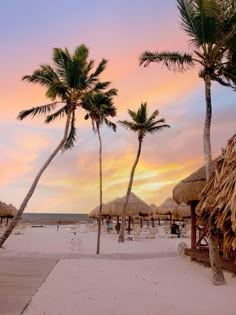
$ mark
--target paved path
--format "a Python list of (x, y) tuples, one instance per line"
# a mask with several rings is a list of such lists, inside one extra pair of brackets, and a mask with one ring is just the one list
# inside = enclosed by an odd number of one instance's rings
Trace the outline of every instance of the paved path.
[(30, 301), (32, 297), (55, 265), (58, 260), (54, 258), (26, 257), (0, 257), (0, 315), (20, 315)]

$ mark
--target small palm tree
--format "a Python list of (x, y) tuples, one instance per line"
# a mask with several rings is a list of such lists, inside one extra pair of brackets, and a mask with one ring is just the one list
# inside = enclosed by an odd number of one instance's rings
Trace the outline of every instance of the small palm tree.
[[(38, 173), (33, 182), (16, 215), (0, 239), (0, 247), (3, 245), (15, 227), (35, 190), (41, 176), (58, 152), (62, 149), (63, 151), (72, 148), (76, 139), (75, 112), (80, 105), (82, 98), (90, 91), (101, 91), (109, 85), (109, 82), (99, 82), (99, 75), (104, 71), (107, 61), (104, 59), (100, 62), (96, 69), (92, 72), (94, 65), (94, 61), (88, 59), (89, 51), (85, 45), (81, 45), (75, 49), (72, 56), (67, 49), (54, 48), (53, 53), (53, 58), (54, 68), (49, 65), (41, 65), (39, 69), (35, 70), (32, 75), (27, 75), (22, 78), (26, 81), (39, 84), (47, 88), (46, 95), (54, 102), (49, 104), (32, 108), (28, 110), (24, 110), (18, 114), (18, 119), (22, 120), (28, 116), (34, 117), (40, 114), (47, 115), (45, 122), (49, 123), (58, 118), (66, 118), (63, 138)], [(60, 105), (59, 109), (55, 108)]]
[(140, 107), (137, 112), (131, 111), (129, 108), (128, 112), (133, 121), (119, 121), (117, 122), (127, 129), (134, 132), (138, 134), (138, 141), (139, 143), (137, 155), (132, 168), (131, 172), (127, 191), (126, 195), (126, 199), (122, 213), (122, 217), (121, 226), (119, 237), (119, 242), (124, 242), (125, 225), (126, 211), (129, 199), (130, 194), (132, 190), (132, 187), (135, 170), (139, 160), (141, 152), (142, 144), (144, 138), (146, 134), (150, 133), (151, 134), (162, 131), (163, 129), (171, 127), (165, 123), (165, 119), (156, 120), (156, 118), (159, 114), (159, 110), (155, 110), (148, 118), (147, 109), (147, 103), (141, 103)]
[[(165, 52), (143, 52), (140, 57), (140, 64), (146, 66), (152, 62), (163, 63), (168, 69), (181, 72), (189, 69), (198, 64), (201, 68), (199, 75), (204, 81), (205, 85), (206, 115), (203, 136), (203, 143), (206, 172), (206, 179), (208, 180), (211, 171), (212, 159), (210, 132), (212, 112), (211, 93), (211, 82), (215, 81), (225, 86), (229, 86), (235, 88), (236, 82), (235, 61), (236, 17), (234, 0), (226, 0), (222, 1), (214, 0), (177, 0), (177, 5), (182, 22), (182, 28), (190, 38), (190, 43), (193, 48), (193, 53)], [(213, 277), (213, 283), (217, 285), (224, 284), (225, 281), (222, 269), (220, 265), (220, 261), (217, 238), (212, 235), (209, 241), (210, 254)]]
[(82, 106), (87, 112), (85, 119), (91, 119), (94, 132), (97, 132), (98, 136), (99, 144), (99, 167), (100, 189), (100, 200), (99, 209), (98, 224), (97, 245), (96, 254), (100, 254), (100, 239), (101, 233), (102, 211), (103, 194), (102, 183), (102, 141), (100, 131), (100, 126), (104, 123), (109, 127), (116, 131), (116, 125), (109, 120), (108, 121), (108, 117), (112, 117), (116, 116), (116, 108), (113, 104), (113, 99), (112, 101), (113, 96), (117, 95), (117, 89), (112, 89), (106, 92), (89, 93), (82, 102)]

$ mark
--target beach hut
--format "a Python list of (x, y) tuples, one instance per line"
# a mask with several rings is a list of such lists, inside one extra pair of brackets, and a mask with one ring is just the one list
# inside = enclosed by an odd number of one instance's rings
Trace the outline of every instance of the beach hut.
[(216, 160), (214, 173), (212, 173), (205, 187), (200, 195), (200, 201), (196, 209), (198, 215), (200, 216), (199, 221), (212, 233), (216, 233), (222, 240), (223, 249), (225, 256), (235, 255), (236, 245), (236, 134), (231, 138), (230, 138), (225, 150), (223, 150), (221, 156)]
[[(196, 207), (199, 201), (199, 195), (205, 186), (206, 184), (206, 177), (205, 166), (203, 166), (196, 171), (176, 185), (173, 190), (173, 199), (179, 204), (184, 203), (190, 206), (191, 216), (191, 249), (195, 249), (197, 246), (199, 247), (208, 245), (206, 234), (206, 230), (200, 225), (196, 226)], [(211, 169), (214, 169), (214, 160), (211, 164)], [(198, 240), (197, 237), (197, 228), (199, 233)]]

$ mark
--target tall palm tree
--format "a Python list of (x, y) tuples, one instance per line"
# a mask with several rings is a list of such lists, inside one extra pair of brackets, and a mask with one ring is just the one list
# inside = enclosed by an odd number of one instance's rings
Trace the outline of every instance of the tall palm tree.
[(117, 95), (117, 89), (110, 89), (109, 91), (101, 93), (102, 92), (90, 93), (83, 99), (82, 106), (87, 112), (85, 119), (91, 119), (94, 132), (96, 132), (98, 136), (99, 144), (99, 170), (100, 200), (99, 209), (98, 224), (97, 245), (96, 254), (100, 254), (100, 239), (101, 233), (102, 211), (103, 194), (102, 179), (102, 141), (100, 132), (100, 128), (103, 123), (110, 127), (116, 132), (116, 125), (109, 120), (108, 117), (112, 117), (116, 116), (116, 108), (113, 104), (113, 96)]
[[(53, 102), (49, 104), (21, 111), (17, 118), (21, 120), (29, 116), (35, 117), (40, 114), (46, 115), (45, 123), (49, 123), (58, 118), (66, 117), (66, 121), (65, 125), (63, 138), (42, 167), (35, 178), (28, 192), (11, 223), (0, 238), (0, 247), (3, 245), (15, 227), (35, 190), (41, 176), (55, 156), (61, 150), (71, 149), (74, 145), (76, 139), (75, 112), (79, 106), (84, 95), (90, 91), (101, 91), (109, 85), (109, 82), (100, 82), (99, 77), (106, 67), (107, 62), (104, 58), (92, 72), (94, 61), (88, 59), (89, 51), (85, 45), (79, 45), (71, 56), (67, 48), (63, 49), (57, 48), (53, 49), (53, 62), (54, 68), (49, 65), (42, 65), (30, 75), (23, 76), (23, 79), (29, 82), (36, 83), (46, 87), (46, 96), (50, 98)], [(56, 109), (58, 105), (60, 109)]]
[[(205, 85), (205, 91), (206, 113), (203, 136), (203, 144), (206, 169), (206, 177), (208, 180), (211, 170), (212, 153), (211, 151), (210, 132), (212, 111), (211, 94), (211, 82), (215, 81), (225, 86), (235, 87), (236, 79), (236, 74), (232, 66), (232, 42), (235, 43), (236, 33), (236, 27), (235, 23), (236, 17), (234, 6), (234, 0), (177, 0), (177, 5), (180, 15), (182, 21), (181, 26), (190, 38), (190, 43), (193, 49), (193, 53), (166, 52), (143, 52), (140, 57), (140, 64), (146, 66), (152, 62), (163, 63), (168, 69), (181, 72), (189, 69), (198, 64), (201, 68), (199, 75), (204, 81)], [(213, 275), (213, 283), (217, 285), (224, 284), (225, 282), (219, 255), (217, 238), (212, 235), (209, 243), (211, 263)]]
[(126, 195), (126, 201), (125, 201), (122, 213), (122, 218), (120, 231), (119, 238), (118, 242), (124, 242), (125, 225), (126, 211), (129, 199), (130, 194), (132, 190), (132, 187), (135, 170), (139, 160), (141, 152), (142, 144), (144, 137), (149, 133), (151, 134), (162, 131), (164, 128), (171, 127), (165, 123), (165, 119), (162, 118), (158, 120), (155, 119), (159, 114), (159, 110), (155, 110), (148, 118), (147, 107), (147, 103), (141, 103), (140, 107), (137, 112), (131, 111), (129, 108), (128, 112), (133, 121), (128, 121), (126, 120), (117, 122), (127, 129), (134, 132), (138, 134), (138, 150), (137, 155), (132, 168), (131, 171), (128, 187)]

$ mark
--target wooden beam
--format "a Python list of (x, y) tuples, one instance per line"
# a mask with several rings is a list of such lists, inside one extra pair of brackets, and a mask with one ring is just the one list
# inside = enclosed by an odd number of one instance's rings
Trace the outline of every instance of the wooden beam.
[[(185, 255), (189, 256), (195, 260), (206, 263), (210, 265), (209, 252), (208, 250), (202, 250), (186, 248), (185, 251)], [(227, 259), (221, 257), (222, 265), (225, 270), (228, 270), (232, 272), (236, 272), (236, 261), (231, 260)]]
[(192, 249), (196, 248), (196, 216), (195, 209), (197, 205), (198, 202), (196, 201), (191, 201), (191, 205), (190, 203), (191, 209), (191, 247)]

